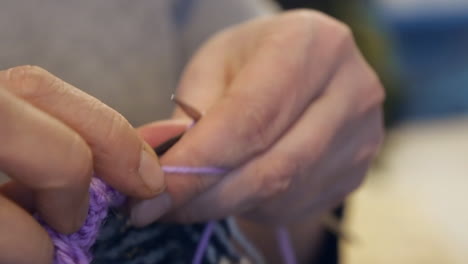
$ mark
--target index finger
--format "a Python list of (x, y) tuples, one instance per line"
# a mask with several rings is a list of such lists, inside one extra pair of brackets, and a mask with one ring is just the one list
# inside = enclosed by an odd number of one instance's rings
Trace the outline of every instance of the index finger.
[(146, 198), (153, 197), (162, 191), (165, 185), (163, 175), (156, 156), (152, 149), (140, 138), (135, 130), (123, 116), (95, 98), (64, 82), (41, 68), (32, 66), (22, 66), (0, 72), (0, 83), (9, 91), (59, 120), (75, 131), (84, 139), (91, 149), (93, 160), (94, 170), (98, 176), (118, 190), (128, 195), (140, 198)]

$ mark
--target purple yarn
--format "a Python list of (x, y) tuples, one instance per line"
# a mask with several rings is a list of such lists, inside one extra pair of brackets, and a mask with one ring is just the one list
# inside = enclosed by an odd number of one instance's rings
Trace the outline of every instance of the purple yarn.
[(196, 252), (192, 262), (192, 264), (200, 264), (202, 261), (204, 255), (208, 246), (208, 243), (212, 234), (214, 230), (215, 225), (215, 221), (211, 221), (209, 222), (208, 222), (202, 234), (202, 236), (198, 244)]
[[(116, 207), (122, 205), (125, 201), (126, 197), (96, 177), (92, 177), (89, 193), (89, 209), (87, 218), (84, 224), (77, 232), (67, 235), (58, 233), (37, 217), (50, 236), (55, 248), (54, 264), (89, 264), (93, 258), (89, 250), (95, 242), (101, 225), (107, 216), (110, 207)], [(227, 172), (224, 169), (211, 167), (202, 167), (162, 166), (163, 172), (170, 173), (195, 174), (219, 174)], [(215, 222), (211, 221), (206, 226), (199, 243), (192, 263), (197, 264), (201, 263), (207, 248), (209, 240), (213, 232)], [(286, 229), (278, 229), (278, 240), (280, 244), (281, 251), (286, 264), (296, 264)]]
[(167, 173), (171, 173), (192, 174), (219, 174), (226, 173), (226, 170), (221, 168), (211, 167), (191, 167), (171, 166), (163, 166), (163, 171)]
[(83, 226), (77, 232), (68, 235), (60, 234), (43, 223), (42, 223), (49, 234), (54, 244), (55, 250), (54, 264), (87, 264), (91, 262), (92, 257), (90, 253), (90, 249), (97, 237), (99, 229), (103, 221), (106, 217), (110, 206), (117, 206), (122, 204), (125, 200), (124, 196), (98, 178), (93, 177), (90, 187), (89, 207), (88, 216)]
[(286, 264), (296, 264), (297, 262), (294, 250), (291, 242), (289, 233), (286, 227), (282, 226), (277, 228), (276, 233), (277, 237), (277, 241), (279, 245), (280, 252), (283, 259), (283, 263)]

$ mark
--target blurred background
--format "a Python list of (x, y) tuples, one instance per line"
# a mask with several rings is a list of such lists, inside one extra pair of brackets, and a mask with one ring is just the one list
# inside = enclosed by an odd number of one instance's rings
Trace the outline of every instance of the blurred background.
[(309, 7), (321, 10), (349, 24), (363, 53), (378, 72), (387, 90), (386, 121), (388, 132), (385, 145), (365, 184), (349, 199), (346, 211), (346, 227), (355, 239), (350, 243), (343, 242), (340, 246), (342, 262), (349, 264), (401, 263), (468, 264), (468, 153), (468, 0), (462, 0), (307, 0), (278, 0), (283, 8)]

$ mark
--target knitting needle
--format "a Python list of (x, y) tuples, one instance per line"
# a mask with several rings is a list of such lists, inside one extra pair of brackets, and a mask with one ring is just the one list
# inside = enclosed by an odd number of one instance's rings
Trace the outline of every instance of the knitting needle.
[[(173, 94), (171, 97), (171, 99), (176, 105), (180, 107), (182, 111), (190, 117), (196, 122), (197, 121), (202, 118), (202, 113), (190, 105), (178, 98)], [(174, 145), (181, 139), (185, 132), (173, 137), (166, 141), (161, 144), (154, 149), (155, 153), (159, 156), (161, 156), (164, 154)]]
[(201, 119), (202, 115), (203, 114), (192, 106), (186, 103), (180, 99), (178, 98), (173, 94), (172, 93), (171, 99), (175, 104), (181, 108), (183, 112), (193, 119), (195, 122)]

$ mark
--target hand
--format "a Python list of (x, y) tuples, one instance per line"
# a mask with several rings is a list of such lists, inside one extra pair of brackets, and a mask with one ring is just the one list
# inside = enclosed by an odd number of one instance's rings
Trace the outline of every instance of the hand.
[[(136, 225), (146, 225), (168, 211), (167, 218), (188, 222), (219, 218), (234, 214), (242, 214), (261, 221), (275, 224), (296, 220), (313, 215), (319, 216), (339, 203), (359, 185), (383, 138), (381, 105), (384, 97), (384, 92), (377, 76), (365, 61), (356, 47), (348, 27), (333, 19), (314, 11), (296, 11), (260, 19), (225, 30), (206, 43), (185, 70), (178, 92), (178, 97), (204, 111), (205, 115), (160, 161), (165, 165), (204, 166), (228, 168), (229, 172), (224, 175), (166, 175), (167, 188), (164, 194), (153, 199), (140, 202), (133, 208), (132, 219)], [(160, 126), (156, 123), (141, 130), (150, 139), (151, 131), (160, 132)], [(183, 113), (177, 112), (175, 117), (182, 117)]]
[(123, 193), (140, 198), (153, 197), (164, 189), (164, 179), (156, 155), (122, 116), (96, 99), (64, 82), (39, 67), (23, 66), (0, 72), (0, 140), (2, 144), (0, 151), (0, 170), (6, 172), (13, 180), (0, 187), (0, 263), (52, 263), (53, 247), (47, 233), (29, 213), (36, 212), (50, 225), (60, 232), (69, 233), (77, 230), (86, 218), (88, 209), (88, 193), (90, 181), (93, 171), (111, 185)]

